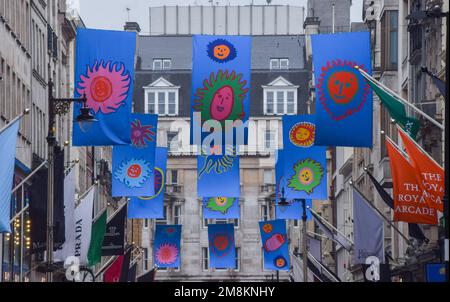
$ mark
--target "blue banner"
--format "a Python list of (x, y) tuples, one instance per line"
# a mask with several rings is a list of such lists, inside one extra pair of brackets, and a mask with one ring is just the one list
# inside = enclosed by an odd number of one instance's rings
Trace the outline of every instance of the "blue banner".
[(12, 124), (6, 126), (7, 128), (0, 133), (0, 206), (0, 233), (11, 233), (10, 221), (11, 209), (11, 203), (13, 179), (14, 174), (15, 158), (17, 137), (21, 119), (19, 119)]
[(158, 116), (153, 114), (152, 115), (142, 114), (132, 114), (131, 125), (131, 132), (132, 144), (128, 146), (113, 146), (112, 177), (112, 196), (151, 196), (155, 194), (153, 185), (154, 181), (154, 174), (153, 172), (155, 160), (156, 136)]
[(288, 242), (286, 230), (286, 220), (274, 220), (272, 221), (265, 221), (259, 222), (260, 227), (260, 231), (263, 249), (264, 259), (264, 270), (278, 270), (289, 271), (290, 267), (290, 259), (289, 255)]
[(354, 32), (352, 33), (324, 34), (312, 36), (313, 65), (317, 98), (316, 103), (317, 126), (316, 133), (316, 145), (323, 146), (339, 146), (372, 147), (373, 108), (372, 93), (369, 86), (355, 66), (358, 66), (371, 75), (371, 65), (370, 32)]
[[(244, 123), (249, 119), (250, 109), (251, 59), (252, 38), (248, 36), (225, 36), (193, 35), (193, 59), (191, 103), (191, 144), (199, 145), (209, 133), (201, 130), (205, 121), (212, 120), (216, 121), (215, 126), (219, 125), (225, 130), (225, 120), (233, 122), (240, 121)], [(243, 142), (235, 139), (228, 144), (247, 143), (248, 135), (247, 127), (237, 127), (242, 130)], [(194, 114), (198, 112), (201, 116), (197, 119)], [(241, 132), (234, 129), (232, 133), (237, 134)], [(204, 131), (209, 131), (210, 127), (205, 127)], [(226, 143), (222, 135), (222, 144)]]
[(282, 160), (283, 164), (277, 162), (280, 166), (276, 169), (277, 187), (284, 188), (285, 196), (286, 200), (291, 200), (295, 198), (324, 200), (328, 200), (327, 189), (327, 183), (326, 146), (315, 146), (315, 139), (316, 127), (315, 116), (311, 115), (300, 115), (296, 116), (283, 116), (283, 142), (284, 148), (282, 152)]
[(131, 115), (134, 72), (134, 66), (136, 39), (136, 33), (128, 32), (98, 30), (77, 28), (75, 79), (75, 98), (86, 96), (87, 100), (86, 106), (90, 108), (90, 113), (94, 115), (97, 122), (78, 124), (77, 119), (83, 104), (75, 102), (73, 113), (73, 146), (93, 146), (126, 145), (131, 144), (130, 133), (130, 119)]
[(197, 157), (197, 174), (198, 178), (197, 185), (197, 196), (202, 197), (220, 196), (239, 197), (240, 195), (240, 181), (239, 158), (235, 151), (231, 154), (215, 155), (201, 155)]
[(431, 264), (426, 264), (426, 281), (429, 282), (446, 282), (446, 270), (445, 263), (429, 263)]
[(239, 198), (217, 197), (212, 197), (208, 198), (203, 198), (203, 219), (239, 219), (240, 215)]
[[(288, 204), (289, 205), (282, 205), (276, 204), (276, 219), (297, 220), (302, 220), (303, 212), (302, 202), (295, 200), (287, 200)], [(308, 207), (312, 207), (312, 200), (306, 199), (305, 202), (305, 206)], [(306, 212), (307, 220), (313, 219), (312, 218), (311, 212), (307, 209), (306, 208)]]
[(234, 224), (209, 224), (208, 227), (209, 252), (210, 258), (210, 268), (227, 268), (236, 269), (236, 253), (234, 235)]
[(153, 250), (154, 262), (158, 267), (165, 268), (175, 268), (180, 267), (181, 239), (181, 225), (156, 225)]
[(147, 197), (132, 197), (128, 205), (128, 218), (153, 219), (164, 218), (164, 197), (166, 178), (167, 155), (168, 151), (167, 148), (157, 147), (156, 149), (154, 171), (154, 190), (155, 194)]

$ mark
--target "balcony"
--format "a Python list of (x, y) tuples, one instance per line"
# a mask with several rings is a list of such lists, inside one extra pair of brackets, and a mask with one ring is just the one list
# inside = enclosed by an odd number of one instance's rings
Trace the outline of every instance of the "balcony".
[(175, 184), (168, 184), (166, 187), (166, 193), (169, 194), (182, 194), (183, 192), (183, 187), (181, 185)]

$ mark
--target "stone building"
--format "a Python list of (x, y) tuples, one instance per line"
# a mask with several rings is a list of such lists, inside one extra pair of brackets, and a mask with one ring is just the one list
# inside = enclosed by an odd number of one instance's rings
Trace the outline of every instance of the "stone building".
[[(73, 97), (74, 85), (74, 68), (76, 27), (84, 25), (76, 11), (67, 6), (65, 0), (0, 0), (0, 80), (0, 129), (26, 108), (30, 108), (30, 114), (22, 118), (16, 151), (16, 162), (14, 180), (14, 186), (19, 184), (47, 159), (48, 101), (48, 83), (50, 79), (54, 82), (54, 96), (58, 98)], [(29, 211), (25, 210), (23, 215), (19, 215), (13, 222), (13, 234), (0, 235), (1, 281), (45, 281), (45, 274), (34, 270), (42, 260), (42, 255), (31, 255), (30, 220)], [(111, 158), (110, 150), (106, 148), (75, 148), (63, 143), (71, 141), (72, 111), (65, 115), (56, 117), (56, 136), (58, 144), (65, 150), (65, 167), (73, 166), (77, 173), (76, 190), (77, 195), (83, 194), (97, 178), (107, 179), (109, 167), (104, 161)], [(12, 216), (29, 205), (29, 188), (33, 178), (29, 178), (13, 195), (12, 204)], [(101, 182), (101, 189), (95, 205), (95, 214), (105, 208), (107, 204), (116, 205), (108, 196), (108, 182)]]
[[(446, 20), (436, 19), (428, 19), (417, 24), (410, 22), (405, 18), (415, 10), (427, 10), (431, 1), (365, 1), (363, 8), (363, 19), (371, 33), (373, 77), (437, 120), (442, 122), (443, 112), (443, 99), (429, 77), (421, 72), (421, 66), (427, 66), (429, 70), (442, 78), (444, 74), (445, 37), (442, 29)], [(385, 135), (397, 141), (396, 129), (387, 110), (374, 94), (373, 137), (373, 149), (351, 148), (335, 148), (336, 155), (333, 159), (334, 190), (334, 211), (336, 227), (352, 239), (352, 190), (350, 186), (350, 180), (360, 189), (373, 205), (379, 209), (391, 221), (393, 213), (376, 192), (364, 169), (368, 169), (385, 189), (391, 193), (393, 185), (385, 143)], [(424, 281), (424, 262), (439, 262), (438, 231), (437, 226), (419, 225), (430, 242), (421, 244), (415, 240), (409, 245), (396, 230), (385, 223), (385, 252), (389, 258), (393, 281)], [(418, 136), (418, 141), (438, 162), (442, 163), (442, 137), (440, 132), (421, 117), (421, 130)], [(352, 264), (352, 255), (342, 249), (336, 251), (336, 273), (345, 281), (363, 281), (363, 272), (361, 266)], [(394, 222), (395, 226), (407, 237), (409, 236), (407, 223)], [(420, 118), (415, 112), (408, 110), (408, 114)]]

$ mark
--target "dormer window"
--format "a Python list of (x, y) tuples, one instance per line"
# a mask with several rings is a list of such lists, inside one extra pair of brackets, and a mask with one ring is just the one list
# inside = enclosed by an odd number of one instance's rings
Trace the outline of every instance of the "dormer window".
[(282, 77), (280, 76), (269, 84), (262, 87), (264, 91), (264, 115), (270, 115), (297, 114), (297, 91), (299, 86), (294, 85)]
[(179, 96), (179, 90), (180, 86), (176, 86), (168, 81), (162, 77), (157, 80), (148, 86), (143, 87), (145, 92), (145, 112), (151, 114), (157, 114), (161, 116), (174, 116), (178, 115), (178, 110), (179, 104), (178, 100)]

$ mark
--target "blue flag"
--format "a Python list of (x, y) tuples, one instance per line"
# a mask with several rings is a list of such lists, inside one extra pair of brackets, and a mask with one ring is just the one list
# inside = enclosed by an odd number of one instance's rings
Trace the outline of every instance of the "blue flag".
[(75, 98), (86, 96), (87, 100), (87, 106), (98, 122), (78, 124), (76, 119), (83, 105), (79, 103), (74, 103), (73, 118), (73, 146), (93, 146), (126, 145), (131, 144), (130, 133), (130, 119), (131, 115), (136, 37), (135, 33), (127, 32), (98, 30), (78, 28), (77, 32), (75, 78)]
[(203, 219), (239, 219), (240, 215), (239, 198), (217, 197), (212, 197), (208, 198), (203, 198)]
[(227, 268), (236, 269), (236, 255), (234, 235), (234, 224), (209, 224), (208, 227), (209, 252), (210, 256), (210, 268)]
[(175, 268), (180, 267), (181, 233), (181, 225), (156, 225), (154, 245), (153, 248), (154, 263), (159, 267), (164, 268)]
[(379, 259), (380, 263), (384, 263), (384, 229), (383, 220), (369, 204), (369, 203), (360, 193), (353, 189), (353, 216), (354, 224), (353, 222), (354, 240), (354, 264), (366, 264), (366, 259), (371, 256), (375, 256)]
[(128, 205), (128, 218), (153, 219), (164, 218), (164, 197), (166, 178), (167, 154), (168, 153), (167, 148), (157, 147), (156, 150), (154, 172), (154, 188), (155, 194), (147, 197), (132, 197)]
[(300, 115), (298, 116), (283, 116), (283, 141), (284, 148), (281, 157), (283, 164), (279, 164), (277, 178), (278, 187), (284, 188), (286, 200), (291, 200), (295, 198), (324, 200), (328, 199), (327, 192), (327, 183), (326, 146), (315, 146), (315, 139), (316, 125), (315, 116), (311, 115)]
[(373, 108), (372, 93), (369, 86), (355, 66), (358, 66), (371, 75), (370, 32), (354, 32), (352, 33), (324, 34), (312, 35), (313, 64), (317, 99), (316, 104), (317, 125), (316, 134), (316, 145), (323, 146), (339, 146), (372, 147)]
[(197, 174), (198, 178), (197, 185), (197, 196), (202, 197), (220, 196), (239, 197), (240, 195), (240, 181), (239, 158), (235, 151), (228, 154), (217, 155), (213, 154), (209, 155), (201, 155), (197, 157)]
[(154, 189), (154, 174), (153, 172), (155, 159), (156, 137), (157, 123), (158, 119), (157, 115), (133, 114), (131, 121), (131, 132), (132, 144), (128, 146), (113, 146), (112, 179), (112, 196), (151, 196), (155, 194)]
[(19, 119), (12, 124), (7, 126), (7, 128), (0, 133), (0, 205), (0, 233), (11, 233), (10, 223), (11, 205), (12, 190), (14, 171), (17, 136), (21, 119)]
[(286, 220), (274, 220), (272, 221), (265, 221), (259, 222), (260, 227), (260, 231), (263, 249), (264, 257), (264, 270), (279, 270), (288, 271), (290, 268), (290, 260), (289, 255), (288, 242), (286, 230)]
[[(201, 131), (205, 121), (214, 120), (225, 130), (225, 120), (234, 122), (239, 121), (245, 122), (249, 119), (250, 109), (251, 57), (252, 38), (248, 36), (225, 36), (193, 35), (193, 59), (191, 105), (191, 144), (199, 145), (209, 133)], [(242, 132), (242, 141), (237, 140), (229, 141), (229, 144), (247, 143), (248, 135), (247, 128), (239, 127)], [(194, 113), (200, 113), (200, 117), (196, 120)], [(232, 130), (235, 135), (240, 131)], [(224, 135), (221, 144), (225, 144)]]
[[(282, 205), (276, 204), (276, 219), (297, 220), (302, 220), (303, 213), (303, 209), (302, 205), (300, 201), (286, 200), (290, 204), (288, 205)], [(305, 204), (306, 207), (312, 207), (312, 200), (306, 199)], [(313, 219), (312, 218), (310, 211), (306, 209), (306, 212), (307, 220)]]

